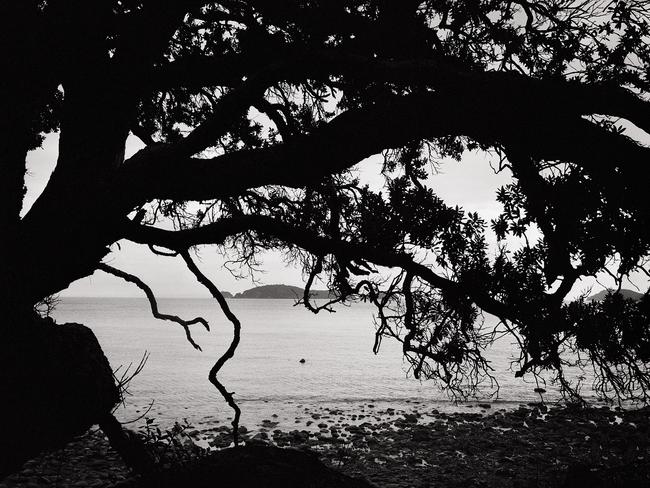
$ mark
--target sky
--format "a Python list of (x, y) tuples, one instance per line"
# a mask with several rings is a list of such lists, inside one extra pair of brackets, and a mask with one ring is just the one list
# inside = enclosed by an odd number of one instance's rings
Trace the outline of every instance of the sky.
[[(511, 181), (508, 170), (496, 174), (490, 165), (490, 156), (480, 152), (465, 153), (461, 162), (444, 159), (438, 173), (428, 180), (428, 184), (448, 205), (459, 205), (467, 211), (478, 212), (481, 217), (488, 222), (499, 214), (501, 209), (495, 198), (495, 192), (501, 186)], [(120, 241), (106, 258), (105, 262), (124, 271), (137, 275), (147, 283), (159, 297), (209, 297), (208, 293), (187, 269), (181, 259), (156, 256), (146, 247), (126, 241)], [(280, 283), (300, 286), (304, 284), (300, 270), (284, 262), (281, 253), (269, 252), (265, 254), (260, 267), (263, 271), (255, 275), (256, 283), (249, 278), (235, 279), (224, 267), (224, 258), (217, 253), (215, 248), (206, 246), (201, 249), (197, 257), (202, 270), (222, 291), (239, 292), (260, 284), (275, 284)], [(24, 201), (23, 214), (27, 211), (44, 188), (55, 165), (58, 149), (58, 134), (48, 134), (41, 148), (28, 153), (28, 170), (26, 178), (27, 193)], [(97, 272), (91, 276), (74, 282), (61, 296), (83, 296), (122, 297), (141, 296), (142, 292), (137, 287), (111, 275)], [(374, 186), (380, 185), (382, 180), (379, 171), (382, 157), (374, 156), (361, 162), (355, 167), (362, 180)], [(137, 138), (131, 137), (127, 142), (127, 158), (143, 146)], [(582, 289), (594, 283), (583, 283)], [(603, 287), (597, 286), (593, 289), (597, 291)]]

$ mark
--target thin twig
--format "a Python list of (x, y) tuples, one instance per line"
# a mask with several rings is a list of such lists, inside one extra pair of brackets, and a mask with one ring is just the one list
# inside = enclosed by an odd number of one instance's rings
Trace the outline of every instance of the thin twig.
[(125, 406), (125, 397), (131, 394), (128, 391), (130, 383), (134, 378), (142, 372), (149, 358), (150, 354), (145, 350), (141, 359), (133, 372), (129, 374), (131, 368), (133, 363), (129, 364), (118, 379), (117, 375), (123, 365), (118, 366), (112, 373), (118, 389), (121, 401), (113, 408), (112, 413), (114, 413), (120, 405)]

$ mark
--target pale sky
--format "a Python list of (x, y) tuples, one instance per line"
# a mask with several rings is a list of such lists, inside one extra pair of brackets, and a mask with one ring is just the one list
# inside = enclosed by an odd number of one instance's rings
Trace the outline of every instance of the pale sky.
[[(440, 172), (428, 181), (428, 185), (450, 205), (459, 205), (467, 211), (477, 212), (488, 222), (499, 214), (501, 209), (495, 198), (496, 189), (511, 180), (508, 170), (496, 175), (489, 163), (488, 156), (482, 153), (466, 153), (461, 163), (451, 160), (443, 161)], [(161, 297), (208, 297), (207, 292), (187, 269), (180, 258), (168, 258), (153, 255), (147, 247), (120, 240), (120, 250), (114, 245), (114, 251), (105, 258), (105, 262), (125, 271), (139, 276)], [(45, 186), (55, 164), (57, 155), (58, 134), (49, 134), (40, 149), (28, 153), (27, 193), (23, 213), (29, 208)], [(97, 272), (91, 276), (77, 281), (60, 295), (65, 296), (142, 296), (138, 288), (115, 277), (101, 272)], [(222, 291), (239, 292), (257, 285), (249, 279), (235, 279), (223, 267), (223, 260), (214, 247), (205, 247), (201, 250), (199, 264), (203, 272), (207, 274)], [(255, 275), (260, 284), (273, 284), (280, 283), (303, 286), (300, 270), (284, 264), (281, 254), (268, 252), (264, 257), (261, 268), (265, 272)], [(376, 156), (361, 162), (357, 166), (362, 180), (374, 186), (383, 181), (379, 175), (380, 157)], [(138, 139), (130, 137), (127, 143), (127, 157), (143, 146)], [(594, 287), (595, 292), (602, 287)]]

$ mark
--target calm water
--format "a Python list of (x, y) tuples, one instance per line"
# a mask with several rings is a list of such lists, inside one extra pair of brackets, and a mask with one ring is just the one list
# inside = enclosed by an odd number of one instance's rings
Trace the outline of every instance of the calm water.
[[(280, 421), (291, 422), (303, 405), (343, 408), (370, 402), (397, 407), (418, 402), (444, 409), (466, 408), (464, 404), (454, 406), (433, 382), (421, 382), (408, 376), (398, 343), (384, 339), (379, 355), (373, 355), (374, 328), (372, 320), (373, 306), (361, 304), (337, 309), (336, 313), (315, 315), (300, 307), (294, 307), (292, 300), (249, 300), (229, 300), (230, 306), (242, 322), (242, 340), (235, 357), (223, 368), (220, 378), (242, 406), (242, 423), (256, 422), (275, 413)], [(191, 319), (199, 314), (209, 320), (212, 331), (207, 333), (199, 324), (193, 330), (194, 339), (203, 347), (203, 352), (196, 351), (186, 342), (182, 328), (174, 323), (152, 319), (146, 298), (64, 298), (54, 314), (58, 322), (80, 322), (92, 328), (114, 369), (121, 365), (136, 364), (146, 350), (151, 355), (142, 373), (133, 380), (126, 406), (116, 413), (121, 420), (137, 418), (153, 400), (154, 404), (149, 415), (163, 422), (185, 417), (195, 422), (225, 420), (231, 413), (207, 379), (207, 374), (214, 361), (228, 346), (233, 331), (213, 299), (159, 299), (160, 311)], [(515, 378), (508, 369), (514, 350), (508, 340), (502, 340), (489, 352), (501, 386), (499, 401), (503, 407), (540, 399), (532, 390), (536, 385)], [(305, 364), (298, 363), (304, 357)]]

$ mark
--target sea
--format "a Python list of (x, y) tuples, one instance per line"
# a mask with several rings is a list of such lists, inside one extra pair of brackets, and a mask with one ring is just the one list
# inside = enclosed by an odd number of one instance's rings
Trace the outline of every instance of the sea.
[[(241, 342), (233, 358), (226, 363), (219, 375), (220, 380), (233, 395), (242, 410), (241, 425), (254, 425), (272, 417), (282, 429), (291, 426), (306, 409), (330, 408), (352, 411), (369, 404), (381, 408), (413, 408), (455, 411), (481, 408), (478, 403), (489, 403), (492, 410), (517, 408), (521, 403), (538, 402), (543, 398), (533, 390), (541, 385), (530, 379), (515, 378), (510, 364), (519, 354), (511, 339), (499, 339), (487, 353), (499, 384), (498, 396), (489, 388), (479, 397), (458, 402), (434, 382), (412, 378), (401, 351), (401, 343), (384, 338), (378, 355), (373, 353), (374, 334), (373, 307), (365, 303), (337, 307), (335, 313), (322, 312), (316, 315), (286, 299), (230, 299), (227, 303), (242, 323)], [(189, 319), (198, 316), (206, 318), (212, 327), (209, 333), (199, 324), (192, 327), (193, 337), (203, 350), (197, 351), (186, 341), (183, 329), (175, 323), (153, 318), (147, 298), (84, 298), (64, 297), (53, 314), (55, 321), (83, 323), (94, 331), (117, 377), (132, 373), (145, 354), (149, 357), (141, 372), (130, 381), (125, 401), (114, 413), (121, 422), (141, 425), (148, 417), (161, 426), (185, 419), (193, 425), (228, 423), (233, 413), (208, 380), (208, 372), (216, 360), (227, 348), (232, 338), (232, 328), (213, 299), (191, 298), (159, 298), (158, 303), (161, 312)], [(559, 399), (557, 389), (547, 383), (543, 399), (552, 403)], [(596, 400), (589, 388), (582, 391), (587, 399)], [(496, 317), (486, 316), (486, 325), (496, 324)]]

